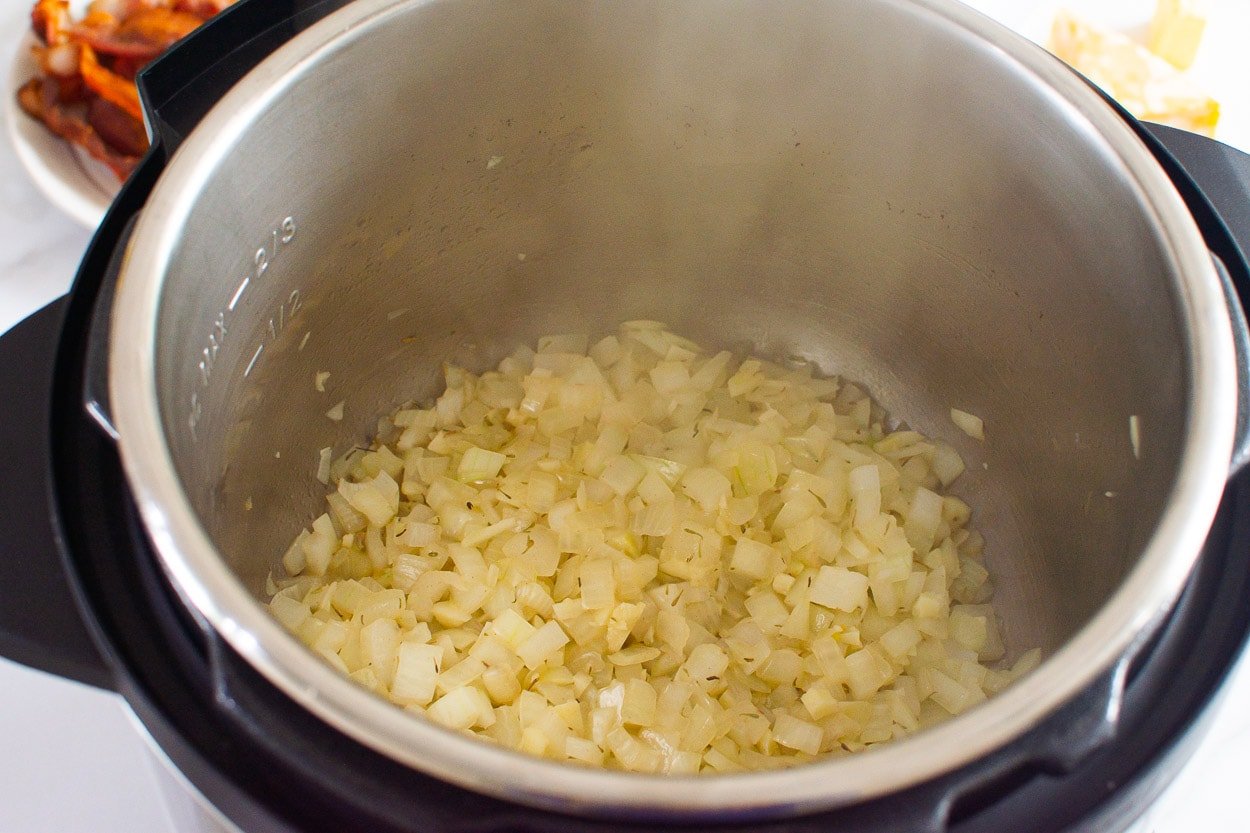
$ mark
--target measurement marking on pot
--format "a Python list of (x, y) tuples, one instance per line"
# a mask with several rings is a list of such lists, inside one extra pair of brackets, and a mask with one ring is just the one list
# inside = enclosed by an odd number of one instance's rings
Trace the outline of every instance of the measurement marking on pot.
[(268, 319), (268, 329), (272, 338), (276, 339), (290, 321), (302, 307), (302, 297), (298, 289), (293, 289), (287, 300), (279, 305), (277, 315)]
[(244, 278), (237, 288), (228, 305), (227, 310), (232, 312), (249, 284), (251, 279), (250, 276)]
[(219, 351), (224, 342), (227, 331), (225, 324), (225, 312), (219, 312), (214, 320), (213, 326), (208, 337), (208, 344), (203, 348), (198, 366), (200, 372), (203, 385), (207, 385)]
[[(213, 322), (205, 344), (199, 352), (196, 364), (201, 388), (207, 388), (210, 384), (219, 354), (224, 345), (228, 331), (228, 314), (233, 314), (247, 291), (255, 281), (259, 281), (276, 261), (281, 251), (294, 239), (297, 227), (293, 216), (287, 216), (275, 227), (271, 229), (265, 243), (254, 251), (250, 268), (237, 285), (224, 310), (218, 312)], [(299, 289), (294, 289), (278, 306), (276, 314), (267, 318), (268, 339), (276, 339), (302, 307), (302, 298)], [(193, 441), (198, 439), (197, 430), (203, 415), (203, 408), (198, 389), (190, 393), (188, 423)], [(264, 351), (267, 341), (263, 334), (244, 371), (244, 377), (250, 376)]]
[(257, 361), (260, 357), (264, 349), (264, 342), (263, 344), (258, 345), (244, 372), (244, 376), (249, 377)]
[(197, 439), (196, 434), (196, 430), (199, 421), (202, 416), (202, 406), (199, 400), (198, 392), (193, 392), (191, 396), (190, 409), (190, 414), (188, 419), (188, 423), (192, 436), (193, 440)]

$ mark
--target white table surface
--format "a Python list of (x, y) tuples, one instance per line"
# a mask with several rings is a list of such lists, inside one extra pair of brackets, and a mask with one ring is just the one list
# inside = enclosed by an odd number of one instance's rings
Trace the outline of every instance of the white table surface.
[[(177, 829), (162, 802), (140, 733), (119, 697), (0, 661), (0, 833), (163, 833)], [(90, 235), (48, 205), (26, 176), (7, 143), (0, 146), (0, 333), (65, 291)], [(1250, 795), (1245, 776), (1250, 772), (1250, 668), (1243, 661), (1208, 741), (1140, 827), (1141, 833), (1242, 833), (1250, 828)], [(1203, 56), (1199, 71), (1224, 106), (1225, 140), (1250, 151), (1250, 43), (1250, 0), (1211, 0), (1220, 25), (1211, 27), (1206, 48), (1218, 54)], [(976, 0), (971, 4), (1034, 37), (1042, 32), (1056, 4), (1046, 0)], [(1148, 18), (1153, 0), (1073, 0), (1068, 4), (1114, 24), (1127, 25)], [(0, 0), (0, 66), (5, 66), (26, 23), (29, 6), (25, 0)]]

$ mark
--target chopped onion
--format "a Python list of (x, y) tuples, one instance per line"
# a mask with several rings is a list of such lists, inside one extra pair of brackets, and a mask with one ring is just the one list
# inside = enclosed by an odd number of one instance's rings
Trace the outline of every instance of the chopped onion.
[[(325, 512), (299, 533), (281, 559), (288, 578), (269, 577), (270, 608), (277, 620), (353, 681), (436, 722), (527, 752), (586, 765), (665, 773), (721, 772), (799, 763), (824, 754), (868, 748), (967, 709), (1032, 669), (1041, 657), (1030, 651), (1009, 667), (987, 667), (1005, 656), (980, 535), (966, 527), (972, 511), (963, 501), (940, 492), (965, 470), (956, 451), (910, 430), (886, 431), (884, 413), (856, 386), (814, 377), (811, 368), (707, 353), (654, 322), (637, 321), (592, 344), (584, 335), (555, 335), (518, 350), (482, 376), (448, 366), (445, 391), (428, 407), (405, 406), (379, 425), (381, 441), (332, 460), (330, 447), (320, 451), (317, 478), (332, 487)], [(952, 418), (972, 436), (983, 437), (980, 419), (953, 409)], [(342, 419), (342, 402), (326, 415)]]
[(939, 443), (935, 445), (933, 464), (933, 472), (938, 478), (942, 486), (948, 486), (964, 472), (965, 466), (962, 459), (954, 449), (947, 445)]
[(868, 578), (862, 574), (840, 567), (822, 566), (812, 581), (809, 597), (812, 602), (830, 608), (848, 612), (867, 607), (868, 601)]
[(683, 492), (696, 502), (705, 513), (715, 512), (729, 496), (731, 487), (729, 479), (718, 470), (708, 467), (700, 467), (688, 471), (683, 477), (682, 486)]
[(730, 565), (730, 570), (753, 579), (763, 579), (772, 575), (780, 566), (780, 559), (775, 555), (772, 547), (767, 544), (747, 538), (740, 538), (734, 547)]
[(913, 495), (904, 530), (908, 541), (917, 553), (928, 553), (932, 548), (942, 517), (943, 502), (941, 496), (923, 487), (918, 487)]
[(494, 713), (488, 698), (480, 689), (470, 686), (453, 689), (429, 706), (427, 713), (430, 718), (449, 727), (459, 729), (468, 729), (478, 725), (487, 727), (494, 722)]
[(570, 641), (568, 637), (558, 623), (553, 621), (546, 623), (532, 634), (523, 642), (516, 647), (516, 654), (524, 663), (526, 667), (532, 670), (536, 669), (551, 658), (558, 651)]
[(506, 456), (500, 453), (476, 447), (471, 447), (464, 452), (457, 470), (457, 477), (461, 482), (472, 483), (484, 481), (496, 476), (506, 460)]
[(982, 419), (970, 413), (951, 407), (950, 414), (952, 420), (964, 433), (973, 438), (979, 440), (984, 440), (984, 427)]
[(778, 715), (775, 721), (773, 733), (778, 744), (810, 755), (814, 755), (821, 751), (823, 733), (820, 727), (812, 723), (783, 712)]
[(332, 453), (332, 448), (328, 447), (320, 449), (318, 457), (318, 467), (316, 473), (317, 480), (324, 484), (328, 484), (330, 472)]

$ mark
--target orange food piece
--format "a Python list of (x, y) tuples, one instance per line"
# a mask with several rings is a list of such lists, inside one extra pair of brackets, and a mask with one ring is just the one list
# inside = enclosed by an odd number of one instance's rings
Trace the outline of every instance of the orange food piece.
[(161, 8), (142, 10), (126, 19), (119, 28), (119, 34), (132, 37), (142, 38), (152, 43), (160, 43), (166, 48), (192, 32), (204, 21), (200, 18), (187, 12)]
[(228, 7), (234, 0), (175, 0), (174, 6), (178, 9), (206, 20)]
[(90, 102), (87, 112), (87, 121), (108, 145), (127, 156), (138, 157), (147, 151), (149, 145), (145, 128), (142, 122), (135, 119), (128, 113), (102, 98), (95, 98)]
[(141, 10), (120, 23), (105, 13), (93, 13), (72, 29), (72, 35), (88, 45), (98, 53), (146, 62), (155, 58), (176, 42), (202, 24), (201, 19), (190, 14), (163, 8)]
[(86, 85), (102, 98), (110, 102), (141, 121), (143, 117), (142, 108), (136, 87), (133, 82), (108, 70), (100, 64), (93, 49), (85, 43), (81, 45), (80, 58), (80, 72)]
[(18, 102), (26, 113), (42, 122), (54, 133), (86, 150), (88, 154), (109, 166), (120, 180), (128, 176), (139, 160), (139, 156), (117, 150), (104, 140), (99, 133), (87, 120), (87, 108), (82, 104), (66, 104), (61, 101), (56, 80), (35, 78), (29, 81), (18, 90)]
[(68, 6), (68, 0), (38, 0), (32, 10), (32, 26), (46, 44), (51, 45), (63, 42), (63, 34), (70, 24), (70, 16)]
[(89, 154), (110, 166), (120, 179), (128, 175), (148, 147), (141, 104), (133, 79), (139, 70), (229, 4), (233, 0), (92, 0), (84, 17), (75, 24), (69, 12), (69, 0), (36, 0), (31, 13), (31, 26), (43, 44), (33, 49), (42, 74), (26, 83), (16, 94), (22, 109), (54, 133), (85, 149)]

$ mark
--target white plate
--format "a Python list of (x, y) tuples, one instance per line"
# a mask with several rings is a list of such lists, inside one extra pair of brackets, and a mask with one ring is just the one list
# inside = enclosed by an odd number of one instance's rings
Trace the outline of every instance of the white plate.
[(36, 184), (52, 203), (89, 230), (97, 227), (120, 187), (116, 177), (109, 168), (51, 132), (41, 123), (29, 117), (16, 102), (16, 91), (28, 80), (37, 74), (38, 66), (30, 48), (38, 42), (33, 33), (27, 33), (20, 42), (11, 64), (5, 106), (8, 133), (18, 158)]

